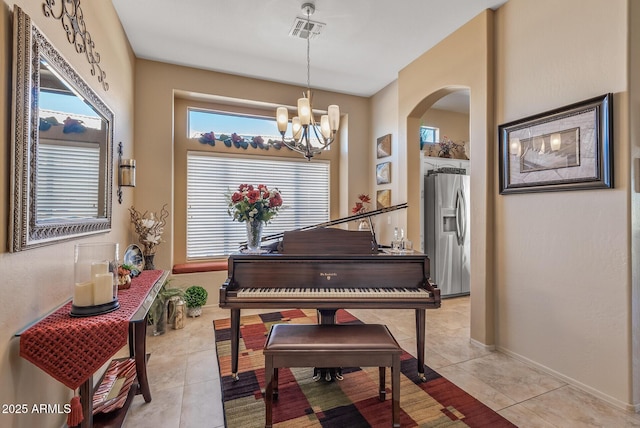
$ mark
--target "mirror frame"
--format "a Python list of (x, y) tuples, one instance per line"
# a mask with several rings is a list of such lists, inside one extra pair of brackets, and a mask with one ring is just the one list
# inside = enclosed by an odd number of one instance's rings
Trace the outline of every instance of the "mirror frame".
[[(72, 239), (92, 234), (109, 232), (111, 228), (113, 167), (113, 132), (114, 114), (47, 39), (32, 22), (30, 17), (18, 6), (14, 6), (13, 23), (14, 30), (13, 77), (12, 139), (11, 184), (9, 235), (9, 252), (15, 252)], [(88, 219), (37, 223), (35, 214), (37, 198), (36, 192), (37, 156), (39, 141), (39, 126), (38, 101), (40, 86), (39, 69), (40, 57), (44, 57), (60, 74), (107, 122), (106, 172), (103, 180), (104, 190), (105, 216)]]

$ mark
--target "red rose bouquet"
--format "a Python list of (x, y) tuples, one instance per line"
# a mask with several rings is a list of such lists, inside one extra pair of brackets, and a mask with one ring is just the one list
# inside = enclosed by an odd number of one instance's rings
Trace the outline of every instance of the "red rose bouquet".
[(228, 214), (232, 217), (234, 221), (247, 222), (251, 222), (258, 221), (268, 223), (271, 219), (277, 215), (282, 206), (282, 199), (278, 189), (269, 190), (266, 185), (261, 184), (256, 187), (248, 184), (241, 184), (236, 191), (227, 195), (228, 209)]

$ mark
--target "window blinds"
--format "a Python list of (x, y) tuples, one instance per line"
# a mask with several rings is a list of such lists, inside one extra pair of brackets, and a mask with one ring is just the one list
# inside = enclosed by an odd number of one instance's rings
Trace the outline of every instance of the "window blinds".
[(315, 160), (313, 162), (277, 159), (231, 157), (202, 152), (187, 152), (187, 260), (221, 257), (237, 251), (241, 242), (246, 240), (245, 223), (234, 222), (228, 214), (226, 196), (237, 189), (240, 184), (264, 184), (270, 188), (277, 188), (281, 193), (283, 201), (283, 210), (264, 228), (263, 237), (277, 233), (327, 221), (329, 217), (329, 163)]
[(51, 140), (42, 140), (38, 146), (38, 170), (36, 187), (37, 197), (36, 217), (38, 221), (53, 221), (59, 218), (98, 218), (99, 204), (98, 198), (100, 170), (100, 144), (59, 142)]

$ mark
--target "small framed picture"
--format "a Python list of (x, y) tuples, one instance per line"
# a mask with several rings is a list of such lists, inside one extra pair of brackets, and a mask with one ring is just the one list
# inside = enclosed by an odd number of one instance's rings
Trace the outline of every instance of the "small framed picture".
[(391, 155), (391, 134), (387, 134), (377, 139), (377, 157), (378, 159), (386, 157)]
[(376, 182), (378, 185), (383, 184), (387, 184), (391, 182), (391, 162), (384, 162), (376, 165)]
[(383, 190), (379, 190), (377, 191), (376, 200), (376, 209), (380, 209), (388, 207), (391, 205), (391, 190), (389, 189), (385, 189)]

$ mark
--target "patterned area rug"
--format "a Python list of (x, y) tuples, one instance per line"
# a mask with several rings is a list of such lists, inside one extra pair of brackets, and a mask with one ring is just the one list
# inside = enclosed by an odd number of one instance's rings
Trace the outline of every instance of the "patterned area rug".
[[(383, 402), (378, 401), (378, 368), (343, 368), (344, 380), (331, 382), (313, 382), (311, 367), (279, 370), (279, 399), (273, 405), (273, 421), (275, 427), (391, 427), (391, 374), (387, 372), (387, 399)], [(230, 428), (264, 427), (265, 414), (263, 393), (264, 389), (264, 358), (262, 351), (268, 331), (274, 323), (308, 324), (317, 322), (315, 310), (291, 310), (280, 312), (241, 317), (241, 331), (239, 365), (239, 382), (233, 382), (231, 378), (230, 319), (214, 321), (217, 351), (220, 370), (226, 426)], [(401, 427), (515, 427), (511, 423), (434, 371), (426, 367), (427, 382), (420, 382), (417, 375), (417, 360), (404, 351), (401, 358), (400, 419)], [(346, 311), (339, 310), (338, 323), (362, 323)]]

